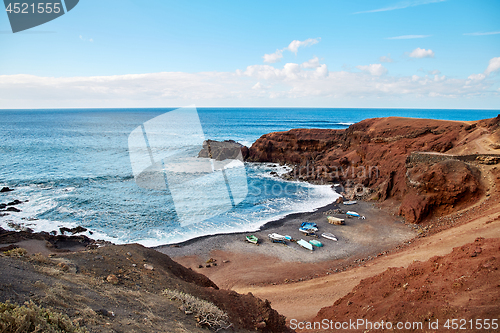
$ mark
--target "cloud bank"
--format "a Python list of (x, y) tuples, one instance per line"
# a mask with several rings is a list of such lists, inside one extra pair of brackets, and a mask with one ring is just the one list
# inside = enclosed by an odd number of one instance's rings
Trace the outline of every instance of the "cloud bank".
[[(380, 64), (374, 64), (356, 67), (363, 72), (337, 71), (329, 71), (326, 64), (321, 64), (316, 56), (303, 64), (288, 63), (279, 68), (268, 65), (250, 65), (244, 69), (233, 72), (203, 72), (195, 73), (169, 72), (127, 75), (59, 78), (28, 75), (0, 75), (0, 105), (10, 108), (93, 107), (116, 107), (179, 106), (191, 104), (204, 105), (226, 105), (261, 106), (277, 104), (285, 106), (304, 105), (323, 105), (336, 106), (355, 101), (359, 104), (365, 99), (369, 105), (381, 105), (376, 103), (396, 103), (400, 106), (415, 106), (414, 101), (443, 99), (457, 101), (457, 105), (462, 105), (464, 100), (487, 97), (499, 97), (500, 93), (494, 86), (494, 82), (488, 79), (487, 74), (473, 75), (466, 79), (449, 78), (444, 75), (402, 76), (389, 76), (385, 67)], [(492, 74), (500, 69), (500, 57), (491, 59), (485, 73)]]

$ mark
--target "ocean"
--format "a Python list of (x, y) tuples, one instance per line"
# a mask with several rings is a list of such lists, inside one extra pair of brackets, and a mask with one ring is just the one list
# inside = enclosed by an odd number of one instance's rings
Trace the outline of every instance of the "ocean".
[[(200, 216), (200, 207), (188, 201), (210, 191), (207, 182), (185, 187), (184, 214), (193, 218), (187, 225), (179, 220), (179, 207), (174, 195), (166, 190), (141, 188), (136, 184), (129, 154), (129, 136), (134, 130), (150, 120), (175, 109), (143, 109), (64, 109), (42, 110), (0, 110), (0, 187), (7, 186), (16, 191), (0, 194), (0, 203), (7, 203), (16, 199), (24, 201), (16, 206), (22, 212), (0, 212), (0, 227), (11, 230), (29, 228), (35, 231), (57, 231), (62, 227), (82, 226), (89, 229), (84, 234), (92, 238), (108, 240), (117, 243), (139, 243), (149, 246), (177, 243), (201, 236), (222, 233), (254, 231), (265, 223), (293, 213), (312, 211), (334, 201), (337, 196), (328, 185), (315, 185), (299, 182), (288, 182), (270, 174), (287, 172), (286, 167), (265, 163), (244, 163), (248, 193), (228, 209), (206, 208), (207, 216)], [(496, 117), (500, 112), (496, 110), (347, 109), (316, 108), (197, 108), (198, 116), (205, 139), (234, 140), (248, 147), (263, 134), (295, 128), (324, 128), (341, 129), (366, 118), (396, 116), (452, 120), (474, 120)]]

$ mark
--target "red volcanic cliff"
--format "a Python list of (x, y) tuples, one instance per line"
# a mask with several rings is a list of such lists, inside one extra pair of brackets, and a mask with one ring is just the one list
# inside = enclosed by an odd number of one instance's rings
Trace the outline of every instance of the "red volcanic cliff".
[[(347, 196), (383, 201), (392, 198), (402, 202), (399, 212), (409, 222), (419, 222), (432, 212), (439, 214), (448, 212), (473, 202), (482, 194), (483, 189), (477, 164), (484, 162), (484, 158), (490, 158), (487, 154), (499, 154), (500, 115), (496, 118), (472, 122), (465, 122), (389, 117), (363, 120), (344, 130), (324, 129), (294, 129), (289, 131), (270, 133), (259, 138), (248, 151), (247, 161), (270, 162), (292, 165), (294, 169), (286, 177), (318, 183), (341, 183), (345, 187)], [(478, 140), (489, 140), (491, 147), (484, 151), (484, 144), (475, 146)], [(487, 163), (498, 163), (498, 159), (494, 158)], [(426, 151), (435, 154), (421, 154)], [(470, 154), (466, 157), (460, 155), (464, 153)], [(483, 154), (480, 160), (477, 154)]]
[[(358, 319), (360, 324), (355, 331), (364, 332), (370, 331), (367, 322), (376, 323), (380, 326), (382, 321), (386, 324), (383, 331), (389, 331), (389, 324), (393, 324), (395, 329), (398, 322), (416, 323), (406, 327), (406, 332), (447, 331), (446, 327), (447, 319), (451, 329), (451, 320), (461, 321), (462, 331), (491, 331), (481, 330), (483, 319), (498, 318), (500, 290), (498, 281), (500, 281), (500, 264), (499, 255), (500, 238), (488, 239), (478, 238), (475, 242), (453, 249), (453, 253), (443, 256), (436, 256), (425, 262), (416, 262), (405, 268), (390, 268), (380, 274), (363, 280), (347, 295), (336, 301), (334, 305), (321, 309), (313, 321), (320, 322), (325, 319), (329, 321), (338, 322), (348, 321), (354, 318)], [(429, 323), (439, 321), (439, 329), (429, 330)]]

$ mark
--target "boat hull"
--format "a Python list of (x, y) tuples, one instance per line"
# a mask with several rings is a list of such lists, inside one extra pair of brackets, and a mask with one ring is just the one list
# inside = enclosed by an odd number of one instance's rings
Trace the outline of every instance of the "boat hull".
[(313, 251), (313, 246), (308, 242), (302, 239), (298, 241), (297, 240), (297, 244), (311, 251)]

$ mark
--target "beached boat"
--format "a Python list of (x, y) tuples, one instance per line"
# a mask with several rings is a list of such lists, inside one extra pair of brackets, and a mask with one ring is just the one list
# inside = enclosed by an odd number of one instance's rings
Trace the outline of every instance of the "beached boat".
[(328, 223), (338, 225), (343, 225), (345, 222), (345, 220), (343, 219), (331, 216), (327, 216)]
[(317, 247), (322, 247), (323, 245), (320, 241), (316, 240), (309, 240), (309, 243)]
[(252, 235), (248, 236), (246, 236), (246, 240), (251, 243), (256, 244), (258, 244), (258, 238), (256, 236)]
[(352, 211), (348, 211), (347, 213), (346, 211), (346, 215), (357, 217), (359, 217), (361, 216), (357, 213)]
[(345, 205), (353, 205), (357, 203), (357, 201), (347, 201), (342, 203)]
[(313, 246), (309, 243), (306, 241), (302, 239), (298, 241), (297, 240), (297, 244), (311, 251), (313, 251)]
[(315, 232), (315, 230), (311, 229), (307, 229), (299, 228), (299, 231), (305, 234), (306, 235), (313, 235)]
[(319, 230), (318, 229), (317, 225), (316, 223), (308, 222), (302, 222), (301, 224), (301, 228), (304, 229), (309, 229), (315, 231)]
[(321, 236), (328, 239), (335, 241), (337, 241), (337, 239), (335, 235), (331, 233), (322, 233), (322, 235)]
[[(273, 234), (268, 234), (268, 236), (271, 240), (273, 242), (277, 242), (285, 244), (285, 241), (290, 239), (287, 239), (287, 236), (285, 236), (275, 233), (271, 233)], [(291, 238), (289, 235), (288, 238), (289, 236), (291, 240)]]
[(305, 235), (309, 235), (313, 234), (317, 231), (318, 231), (317, 225), (316, 223), (308, 222), (302, 222), (300, 227), (299, 230), (301, 232), (305, 234)]

